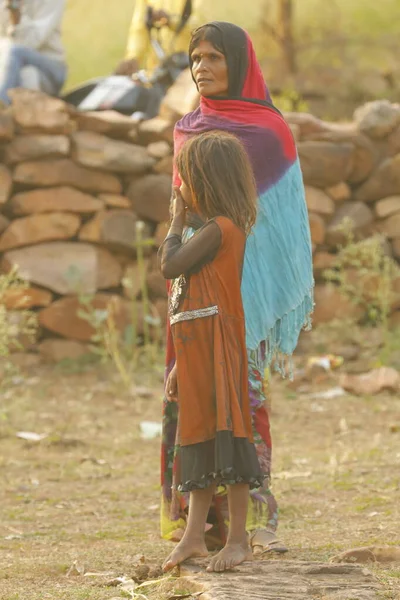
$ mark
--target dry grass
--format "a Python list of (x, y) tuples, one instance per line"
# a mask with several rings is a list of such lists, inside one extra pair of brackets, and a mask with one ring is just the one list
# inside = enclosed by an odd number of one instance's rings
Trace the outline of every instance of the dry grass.
[[(33, 367), (0, 401), (0, 600), (95, 600), (122, 597), (121, 590), (103, 585), (109, 577), (85, 577), (74, 571), (67, 577), (71, 564), (92, 572), (109, 572), (115, 575), (132, 575), (136, 555), (144, 554), (151, 565), (158, 565), (170, 546), (159, 539), (158, 528), (159, 491), (159, 441), (142, 441), (138, 427), (141, 420), (160, 420), (161, 376), (152, 382), (153, 396), (147, 399), (135, 399), (119, 391), (111, 377), (101, 369), (92, 366), (75, 373), (77, 365), (68, 368)], [(334, 400), (314, 400), (295, 393), (283, 383), (275, 381), (273, 413), (275, 491), (281, 506), (281, 536), (291, 548), (290, 558), (327, 560), (339, 551), (355, 546), (371, 544), (400, 544), (400, 434), (392, 425), (399, 425), (400, 399), (388, 396), (369, 398), (340, 397)], [(142, 590), (150, 598), (161, 600), (169, 597), (168, 589), (188, 589), (182, 582), (163, 582), (161, 586)], [(394, 590), (400, 581), (399, 568), (378, 572), (386, 586), (386, 598), (396, 598)], [(30, 443), (16, 437), (18, 430), (49, 434), (42, 442)]]
[(133, 14), (134, 0), (117, 0), (113, 2), (109, 0), (68, 0), (63, 26), (63, 38), (66, 46), (69, 69), (69, 75), (66, 89), (97, 76), (106, 75), (112, 72), (120, 61), (124, 58), (129, 28)]

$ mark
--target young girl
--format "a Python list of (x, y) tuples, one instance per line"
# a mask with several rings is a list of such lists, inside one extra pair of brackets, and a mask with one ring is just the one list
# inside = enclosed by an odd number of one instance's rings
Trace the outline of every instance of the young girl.
[[(176, 364), (167, 381), (166, 392), (169, 401), (177, 401), (179, 406), (178, 436), (175, 461), (178, 491), (190, 493), (188, 522), (183, 538), (164, 564), (164, 571), (169, 570), (190, 557), (208, 555), (204, 537), (207, 516), (213, 495), (218, 486), (227, 486), (229, 506), (229, 531), (226, 545), (210, 564), (209, 571), (224, 571), (252, 558), (246, 534), (246, 520), (249, 489), (263, 484), (253, 440), (248, 390), (248, 372), (244, 316), (241, 295), (241, 276), (247, 234), (255, 223), (257, 194), (250, 163), (241, 142), (230, 134), (211, 131), (192, 138), (185, 143), (177, 157), (176, 164), (183, 185), (175, 190), (172, 225), (160, 251), (161, 270), (165, 278), (174, 280), (170, 301), (169, 315), (174, 341)], [(181, 243), (187, 207), (205, 223), (187, 243)]]

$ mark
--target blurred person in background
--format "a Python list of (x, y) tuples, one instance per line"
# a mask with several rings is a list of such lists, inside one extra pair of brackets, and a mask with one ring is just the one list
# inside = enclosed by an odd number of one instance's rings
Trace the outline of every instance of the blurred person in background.
[(228, 20), (243, 27), (251, 34), (260, 57), (261, 41), (266, 34), (262, 35), (262, 25), (265, 9), (265, 0), (253, 0), (247, 3), (242, 0), (136, 0), (135, 7), (129, 34), (125, 60), (119, 67), (120, 74), (129, 74), (141, 69), (153, 70), (158, 63), (158, 59), (151, 45), (149, 25), (159, 28), (158, 36), (160, 44), (167, 54), (174, 52), (187, 52), (193, 30), (205, 23), (214, 20)]
[(0, 0), (0, 100), (5, 104), (10, 104), (8, 90), (19, 87), (41, 90), (51, 95), (58, 95), (65, 81), (67, 73), (67, 67), (61, 37), (61, 25), (66, 3), (65, 0)]

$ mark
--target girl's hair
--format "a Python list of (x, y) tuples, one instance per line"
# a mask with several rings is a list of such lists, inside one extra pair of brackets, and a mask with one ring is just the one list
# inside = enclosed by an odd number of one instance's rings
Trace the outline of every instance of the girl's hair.
[(239, 139), (230, 134), (219, 131), (210, 131), (191, 138), (183, 145), (176, 158), (176, 166), (182, 179), (191, 192), (194, 209), (207, 219), (211, 219), (218, 216), (226, 216), (240, 228), (248, 234), (255, 223), (257, 214), (257, 191), (251, 164), (246, 151)]

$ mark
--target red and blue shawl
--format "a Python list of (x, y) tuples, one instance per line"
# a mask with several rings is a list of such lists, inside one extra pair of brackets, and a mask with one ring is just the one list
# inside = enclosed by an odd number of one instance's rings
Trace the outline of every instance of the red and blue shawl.
[[(275, 357), (275, 368), (283, 370), (284, 358), (292, 355), (302, 328), (309, 327), (313, 304), (313, 289), (312, 250), (308, 216), (301, 170), (293, 136), (282, 115), (272, 104), (251, 40), (245, 31), (230, 23), (215, 22), (208, 24), (220, 30), (228, 66), (229, 96), (222, 98), (201, 98), (199, 108), (183, 117), (175, 126), (175, 154), (189, 137), (210, 130), (222, 130), (236, 135), (246, 147), (253, 167), (259, 195), (257, 222), (247, 242), (242, 283), (242, 294), (245, 313), (248, 351), (260, 357), (259, 347), (267, 349), (265, 363), (267, 367)], [(174, 184), (179, 186), (179, 176), (174, 174)]]

